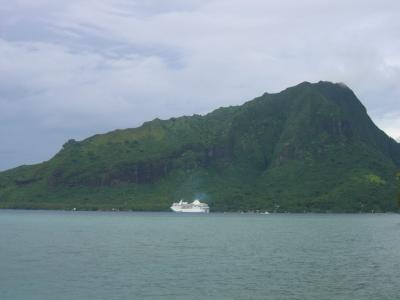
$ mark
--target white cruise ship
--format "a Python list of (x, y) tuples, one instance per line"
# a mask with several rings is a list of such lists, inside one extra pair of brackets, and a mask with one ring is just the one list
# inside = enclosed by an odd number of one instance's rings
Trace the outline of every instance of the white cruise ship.
[(195, 200), (191, 203), (185, 202), (181, 201), (177, 203), (173, 203), (171, 207), (170, 207), (172, 211), (176, 212), (199, 213), (209, 213), (209, 207), (206, 203), (202, 203), (198, 200)]

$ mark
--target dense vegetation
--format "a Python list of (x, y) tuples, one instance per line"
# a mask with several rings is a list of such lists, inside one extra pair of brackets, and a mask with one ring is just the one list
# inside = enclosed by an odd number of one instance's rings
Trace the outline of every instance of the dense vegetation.
[(397, 175), (398, 187), (397, 200), (398, 208), (400, 208), (400, 172), (398, 172)]
[(305, 211), (326, 212), (395, 211), (397, 190), (396, 173), (400, 166), (400, 145), (375, 126), (368, 116), (365, 109), (351, 90), (343, 85), (324, 82), (313, 84), (306, 82), (276, 94), (267, 94), (236, 107), (221, 108), (204, 116), (199, 115), (146, 122), (139, 128), (120, 130), (94, 136), (82, 141), (69, 140), (50, 161), (31, 166), (23, 166), (0, 173), (0, 208), (102, 209), (167, 210), (172, 201), (182, 198), (189, 200), (197, 197), (208, 202), (213, 211), (263, 210), (301, 212)]

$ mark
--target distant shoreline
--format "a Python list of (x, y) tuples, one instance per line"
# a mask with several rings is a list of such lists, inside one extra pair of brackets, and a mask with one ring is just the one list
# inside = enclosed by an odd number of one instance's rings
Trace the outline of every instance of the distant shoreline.
[[(78, 212), (97, 212), (101, 213), (105, 212), (120, 213), (166, 213), (180, 215), (206, 215), (202, 213), (178, 213), (168, 210), (105, 210), (95, 210), (75, 209), (77, 210), (69, 209), (56, 209), (48, 208), (50, 209), (42, 208), (0, 208), (0, 211), (37, 211), (52, 212), (50, 211), (59, 212), (72, 212), (70, 213)], [(268, 216), (269, 215), (283, 215), (294, 214), (298, 215), (315, 214), (321, 215), (330, 214), (352, 215), (369, 214), (400, 214), (400, 211), (376, 212), (313, 212), (309, 212), (269, 212)], [(220, 211), (211, 211), (210, 214), (227, 214), (250, 215), (266, 215), (261, 212), (251, 212), (229, 211), (224, 212)]]

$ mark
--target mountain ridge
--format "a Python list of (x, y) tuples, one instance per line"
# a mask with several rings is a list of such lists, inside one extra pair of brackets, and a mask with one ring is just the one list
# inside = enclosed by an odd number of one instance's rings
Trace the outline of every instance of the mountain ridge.
[(395, 174), (400, 165), (400, 145), (389, 137), (372, 122), (365, 108), (350, 88), (345, 85), (321, 81), (317, 83), (304, 82), (277, 93), (266, 93), (241, 105), (217, 109), (203, 116), (197, 115), (144, 122), (141, 127), (118, 130), (92, 136), (79, 142), (71, 140), (63, 145), (63, 149), (47, 162), (31, 166), (24, 166), (0, 173), (0, 207), (31, 208), (60, 208), (105, 209), (166, 210), (173, 200), (198, 196), (209, 203), (214, 211), (228, 211), (266, 209), (277, 211), (395, 211)]

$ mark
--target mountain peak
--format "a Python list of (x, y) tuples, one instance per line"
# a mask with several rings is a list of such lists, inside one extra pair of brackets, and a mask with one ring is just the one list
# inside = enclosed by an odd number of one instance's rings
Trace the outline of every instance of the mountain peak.
[(298, 87), (315, 86), (327, 86), (345, 88), (350, 89), (347, 84), (346, 84), (342, 82), (335, 82), (322, 80), (315, 82), (304, 81), (292, 87)]
[(312, 82), (307, 81), (303, 81), (303, 82), (285, 89), (281, 92), (290, 91), (288, 92), (297, 91), (301, 91), (301, 92), (305, 90), (314, 91), (320, 91), (318, 92), (325, 91), (330, 91), (331, 93), (335, 92), (340, 93), (349, 93), (355, 96), (353, 91), (344, 83), (340, 82), (336, 83), (328, 81), (320, 81), (312, 83)]

